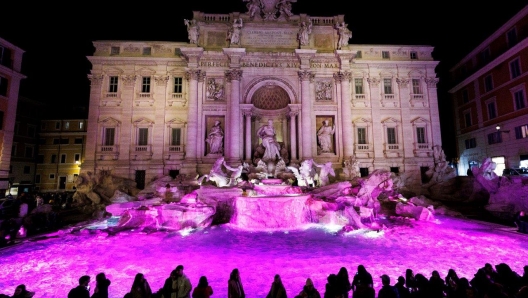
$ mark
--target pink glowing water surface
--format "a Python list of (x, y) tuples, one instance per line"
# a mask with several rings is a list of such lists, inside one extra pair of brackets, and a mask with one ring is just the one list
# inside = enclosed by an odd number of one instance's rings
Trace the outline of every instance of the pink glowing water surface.
[(432, 270), (438, 270), (443, 278), (449, 269), (454, 267), (460, 277), (471, 278), (477, 270), (487, 262), (492, 264), (507, 263), (515, 271), (522, 274), (523, 266), (528, 264), (528, 236), (512, 232), (510, 228), (498, 225), (447, 217), (437, 217), (436, 222), (399, 221), (399, 225), (390, 225), (380, 232), (359, 230), (342, 234), (320, 226), (310, 226), (305, 229), (286, 232), (254, 232), (238, 230), (230, 225), (218, 226), (188, 233), (166, 232), (145, 233), (135, 231), (123, 232), (111, 237), (99, 230), (85, 230), (80, 233), (59, 232), (44, 240), (30, 241), (0, 250), (0, 293), (12, 295), (17, 284), (25, 283), (29, 289), (36, 292), (35, 297), (66, 297), (69, 290), (76, 285), (79, 277), (85, 274), (92, 276), (91, 292), (95, 286), (95, 275), (103, 271), (111, 281), (110, 297), (123, 297), (129, 290), (136, 272), (143, 273), (154, 291), (160, 289), (171, 271), (179, 264), (186, 266), (184, 272), (195, 286), (201, 275), (206, 275), (214, 291), (213, 297), (226, 297), (229, 274), (233, 268), (239, 268), (248, 298), (265, 297), (275, 274), (280, 274), (289, 297), (293, 297), (301, 290), (307, 277), (312, 278), (317, 289), (323, 294), (327, 276), (338, 271), (343, 266), (347, 268), (351, 277), (360, 263), (373, 275), (376, 294), (381, 286), (380, 275), (388, 274), (393, 282), (409, 268), (430, 278)]

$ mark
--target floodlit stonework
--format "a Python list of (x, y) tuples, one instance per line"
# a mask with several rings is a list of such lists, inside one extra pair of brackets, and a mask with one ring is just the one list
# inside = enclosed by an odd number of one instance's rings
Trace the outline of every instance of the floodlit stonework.
[[(343, 178), (344, 161), (353, 157), (364, 177), (376, 169), (418, 172), (434, 167), (433, 146), (441, 144), (435, 69), (438, 63), (432, 57), (433, 46), (357, 45), (348, 43), (351, 33), (345, 26), (343, 15), (324, 17), (292, 14), (288, 6), (281, 7), (278, 0), (266, 0), (261, 7), (248, 6), (246, 13), (210, 14), (195, 12), (192, 20), (181, 20), (182, 27), (186, 24), (189, 31), (189, 40), (180, 42), (127, 41), (103, 40), (94, 42), (95, 52), (89, 59), (93, 66), (90, 76), (91, 86), (86, 153), (81, 172), (111, 171), (114, 175), (135, 179), (139, 187), (163, 175), (205, 175), (218, 158), (223, 156), (228, 165), (237, 166), (245, 162), (253, 165), (262, 152), (257, 130), (271, 119), (287, 165), (298, 165), (304, 160), (312, 159), (321, 164), (331, 162), (337, 173), (336, 179)], [(224, 132), (223, 149), (212, 153), (206, 140), (208, 133), (218, 120)], [(330, 152), (321, 149), (318, 143), (317, 132), (326, 120), (335, 130), (331, 137)]]

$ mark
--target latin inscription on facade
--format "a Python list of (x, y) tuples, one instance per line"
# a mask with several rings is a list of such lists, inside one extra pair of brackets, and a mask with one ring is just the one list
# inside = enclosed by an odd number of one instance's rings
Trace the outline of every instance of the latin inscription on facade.
[(262, 47), (294, 47), (294, 48), (298, 46), (297, 35), (298, 29), (296, 28), (294, 29), (251, 29), (242, 32), (241, 41), (243, 46)]

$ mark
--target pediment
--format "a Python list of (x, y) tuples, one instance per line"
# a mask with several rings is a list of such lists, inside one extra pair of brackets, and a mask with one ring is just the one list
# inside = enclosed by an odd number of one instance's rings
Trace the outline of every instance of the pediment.
[(112, 117), (106, 117), (98, 122), (104, 126), (118, 126), (122, 123), (120, 121)]
[(381, 123), (386, 124), (396, 124), (400, 123), (400, 121), (392, 117), (389, 117), (381, 121)]
[(133, 120), (133, 124), (137, 126), (148, 125), (153, 125), (154, 123), (155, 122), (145, 117), (141, 117), (134, 121)]
[(411, 120), (411, 123), (416, 124), (423, 123), (427, 123), (425, 124), (429, 123), (429, 121), (422, 117), (416, 117), (415, 119)]
[(104, 74), (110, 76), (115, 76), (122, 75), (124, 72), (125, 71), (119, 68), (113, 67), (109, 67), (104, 70)]
[(155, 74), (156, 72), (155, 70), (147, 67), (145, 67), (136, 71), (136, 73), (142, 76), (151, 76)]
[(369, 123), (370, 125), (371, 121), (368, 119), (363, 117), (359, 117), (361, 118), (358, 118), (354, 120), (353, 119), (353, 123), (357, 125), (358, 124), (362, 124)]

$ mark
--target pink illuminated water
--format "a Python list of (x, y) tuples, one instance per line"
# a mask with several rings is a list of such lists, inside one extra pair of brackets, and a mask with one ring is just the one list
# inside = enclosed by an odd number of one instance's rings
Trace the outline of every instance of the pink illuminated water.
[(201, 275), (206, 275), (214, 291), (213, 297), (227, 297), (226, 288), (230, 271), (234, 268), (239, 268), (247, 297), (265, 297), (275, 274), (280, 274), (289, 296), (294, 297), (302, 288), (307, 277), (312, 278), (316, 287), (323, 294), (327, 275), (338, 272), (341, 266), (348, 268), (351, 278), (358, 264), (363, 264), (374, 277), (376, 293), (381, 286), (380, 274), (388, 274), (393, 282), (409, 268), (430, 278), (432, 270), (438, 270), (443, 278), (449, 269), (454, 267), (459, 276), (471, 278), (475, 272), (487, 262), (493, 264), (508, 263), (514, 271), (522, 274), (523, 266), (528, 264), (528, 236), (513, 232), (502, 226), (446, 217), (437, 217), (436, 222), (411, 222), (389, 227), (379, 232), (360, 230), (343, 234), (318, 226), (312, 226), (304, 230), (285, 232), (251, 232), (238, 230), (228, 224), (184, 234), (177, 232), (157, 232), (149, 234), (137, 232), (123, 232), (111, 237), (100, 231), (85, 231), (76, 235), (69, 233), (56, 233), (46, 240), (30, 241), (0, 250), (0, 293), (12, 295), (17, 284), (25, 283), (29, 290), (36, 291), (35, 297), (66, 297), (69, 290), (77, 284), (77, 279), (86, 273), (92, 277), (91, 289), (95, 286), (94, 280), (97, 273), (104, 272), (111, 281), (110, 297), (123, 297), (129, 290), (136, 272), (144, 273), (154, 292), (160, 288), (172, 269), (182, 263), (185, 267), (184, 272), (195, 286)]

